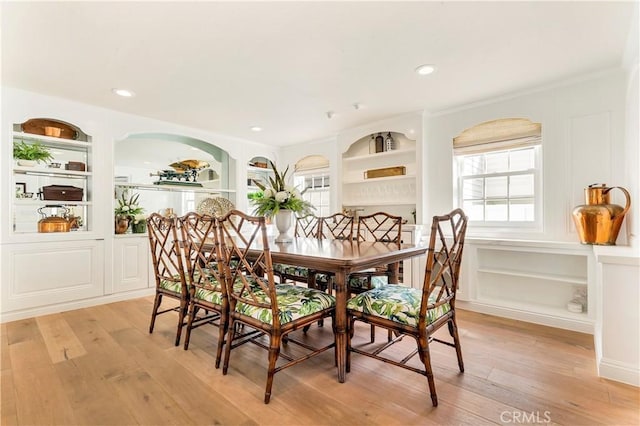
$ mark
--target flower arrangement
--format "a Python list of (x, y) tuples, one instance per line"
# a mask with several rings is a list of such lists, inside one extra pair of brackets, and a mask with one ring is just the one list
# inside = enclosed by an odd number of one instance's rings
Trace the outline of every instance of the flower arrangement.
[(313, 205), (301, 198), (302, 193), (296, 188), (292, 186), (286, 185), (285, 181), (289, 168), (288, 166), (283, 173), (278, 172), (276, 165), (269, 160), (269, 164), (274, 173), (274, 177), (269, 177), (270, 188), (268, 188), (260, 182), (254, 179), (253, 182), (261, 191), (248, 195), (255, 205), (254, 214), (268, 217), (272, 217), (281, 210), (289, 210), (296, 213), (307, 214), (311, 213), (311, 209), (316, 209)]
[(114, 210), (115, 216), (126, 216), (132, 219), (137, 215), (143, 214), (144, 209), (138, 205), (139, 194), (132, 194), (127, 200), (125, 191), (117, 201), (118, 205)]

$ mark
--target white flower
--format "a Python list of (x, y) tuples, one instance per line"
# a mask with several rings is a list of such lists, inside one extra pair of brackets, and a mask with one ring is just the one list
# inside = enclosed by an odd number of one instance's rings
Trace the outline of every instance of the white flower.
[(123, 206), (121, 210), (125, 212), (129, 211), (130, 207), (125, 205), (126, 206)]
[(292, 195), (295, 198), (299, 198), (301, 197), (301, 193), (300, 192), (297, 188), (293, 188)]
[(270, 189), (271, 188), (266, 188), (263, 192), (263, 197), (266, 198), (270, 198), (274, 197), (275, 193), (274, 190)]
[(280, 191), (276, 193), (275, 196), (276, 201), (280, 202), (284, 202), (288, 199), (289, 195), (286, 191)]

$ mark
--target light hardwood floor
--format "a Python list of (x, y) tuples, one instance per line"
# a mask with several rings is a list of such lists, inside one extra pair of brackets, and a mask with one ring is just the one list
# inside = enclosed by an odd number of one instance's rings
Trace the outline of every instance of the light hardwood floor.
[[(267, 356), (264, 350), (249, 344), (233, 351), (227, 377), (213, 367), (217, 329), (208, 326), (194, 330), (189, 351), (173, 346), (176, 316), (173, 312), (159, 316), (154, 334), (147, 333), (152, 299), (144, 298), (1, 324), (1, 425), (187, 424), (259, 425), (405, 425), (494, 424), (639, 425), (639, 389), (596, 377), (592, 336), (468, 312), (458, 311), (466, 372), (459, 374), (454, 349), (432, 343), (432, 359), (440, 406), (431, 407), (426, 377), (358, 355), (352, 355), (352, 369), (343, 385), (337, 382), (332, 351), (276, 374), (270, 405), (263, 404)], [(310, 329), (307, 339), (331, 340), (331, 325)], [(356, 331), (355, 345), (368, 342), (369, 327), (364, 325)], [(403, 349), (407, 350), (415, 344), (407, 338)], [(378, 330), (378, 341), (385, 341), (385, 332)]]

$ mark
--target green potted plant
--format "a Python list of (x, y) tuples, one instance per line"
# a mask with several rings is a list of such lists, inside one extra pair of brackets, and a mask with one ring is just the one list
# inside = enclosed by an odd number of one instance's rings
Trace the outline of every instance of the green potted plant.
[(140, 233), (144, 233), (146, 232), (147, 222), (146, 216), (143, 214), (138, 214), (136, 215), (135, 215), (131, 224), (132, 232), (137, 234)]
[(48, 161), (54, 159), (48, 147), (44, 146), (39, 141), (32, 144), (28, 144), (23, 141), (13, 143), (13, 157), (18, 160), (18, 165), (25, 166), (35, 166), (36, 163)]
[(139, 194), (132, 194), (128, 199), (125, 192), (123, 192), (120, 198), (117, 199), (117, 206), (114, 210), (115, 222), (115, 234), (124, 234), (127, 230), (131, 222), (134, 221), (135, 217), (143, 213), (145, 208), (138, 206)]

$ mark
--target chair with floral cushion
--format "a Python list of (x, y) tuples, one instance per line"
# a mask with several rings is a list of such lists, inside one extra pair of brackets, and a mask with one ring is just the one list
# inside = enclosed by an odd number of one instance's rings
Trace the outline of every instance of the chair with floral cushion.
[[(218, 336), (219, 341), (223, 341), (226, 333), (228, 303), (226, 293), (219, 252), (217, 220), (212, 216), (191, 212), (178, 219), (182, 233), (182, 244), (187, 271), (187, 280), (189, 296), (188, 320), (186, 326), (184, 349), (188, 349), (192, 329), (207, 324), (217, 325), (219, 329)], [(222, 346), (218, 346), (215, 365), (217, 369), (220, 365)], [(204, 315), (198, 316), (200, 310), (204, 310)]]
[[(392, 243), (399, 249), (401, 244), (402, 230), (402, 217), (393, 215), (383, 212), (377, 212), (372, 214), (360, 216), (357, 225), (356, 239), (358, 242), (365, 241), (370, 241)], [(383, 265), (381, 266), (350, 274), (347, 280), (351, 294), (359, 294), (372, 288), (387, 284), (391, 275), (391, 267), (397, 268), (397, 265)], [(375, 342), (375, 327), (371, 324), (370, 337), (371, 344)], [(388, 335), (389, 340), (393, 339), (390, 331)]]
[[(178, 224), (175, 218), (167, 218), (153, 212), (147, 220), (147, 229), (156, 284), (155, 296), (149, 331), (153, 333), (155, 322), (157, 315), (173, 311), (178, 312), (178, 324), (175, 345), (179, 345), (181, 337), (182, 328), (185, 322), (189, 300), (183, 255), (179, 242)], [(177, 301), (179, 305), (160, 311), (163, 297), (168, 297)]]
[[(223, 367), (223, 374), (227, 374), (230, 358), (231, 350), (244, 343), (251, 342), (268, 350), (268, 362), (267, 379), (264, 402), (269, 404), (274, 374), (336, 346), (335, 342), (320, 348), (313, 348), (306, 342), (297, 342), (288, 334), (314, 322), (335, 315), (335, 298), (322, 291), (289, 284), (275, 284), (272, 262), (264, 217), (252, 217), (234, 209), (219, 220), (220, 244), (229, 302), (229, 322)], [(310, 351), (305, 355), (294, 359), (280, 351), (284, 337), (289, 344), (294, 343)], [(246, 325), (256, 330), (269, 339), (268, 346), (252, 336), (244, 338), (238, 335), (238, 325)], [(287, 360), (277, 366), (279, 358)]]
[[(464, 372), (464, 367), (455, 313), (455, 301), (467, 223), (467, 217), (461, 209), (456, 209), (446, 215), (433, 217), (430, 240), (427, 256), (426, 272), (422, 289), (417, 289), (397, 284), (391, 284), (369, 290), (350, 299), (347, 304), (348, 322), (351, 331), (357, 320), (387, 329), (399, 335), (394, 340), (372, 351), (368, 351), (352, 346), (352, 333), (348, 333), (347, 370), (350, 371), (351, 352), (368, 356), (425, 375), (428, 381), (433, 406), (437, 406), (438, 402), (431, 364), (429, 346), (430, 342), (435, 341), (455, 348), (460, 372)], [(383, 355), (383, 351), (407, 335), (413, 337), (417, 343), (417, 349), (402, 360)], [(433, 333), (446, 324), (453, 342), (433, 337)], [(418, 368), (407, 364), (410, 359), (418, 353), (422, 366)]]
[[(308, 268), (295, 265), (283, 264), (274, 264), (274, 274), (278, 276), (281, 284), (288, 280), (296, 282), (302, 282), (313, 288), (315, 287), (315, 271), (310, 271)], [(319, 218), (313, 215), (304, 215), (306, 216), (296, 217), (294, 232), (295, 237), (318, 238), (319, 234), (320, 221)]]

